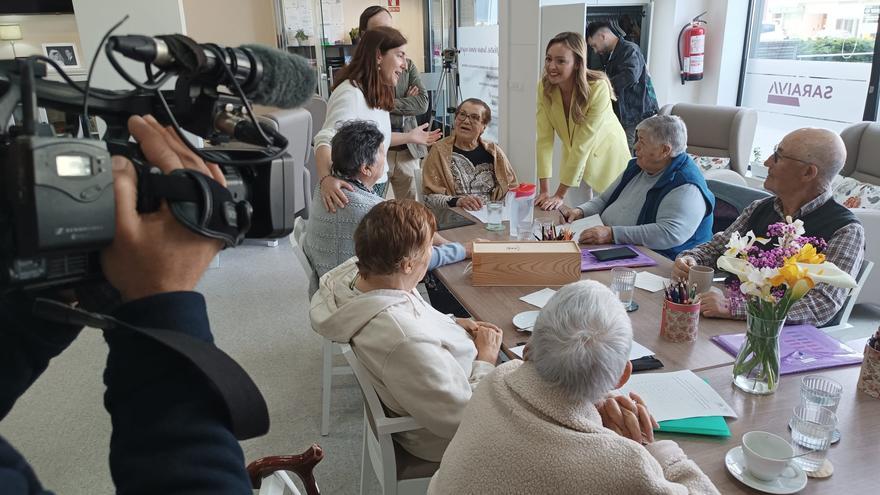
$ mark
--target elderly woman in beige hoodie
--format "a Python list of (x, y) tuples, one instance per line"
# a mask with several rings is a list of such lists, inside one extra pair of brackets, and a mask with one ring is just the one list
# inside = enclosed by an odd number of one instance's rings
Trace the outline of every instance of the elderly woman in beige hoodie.
[(441, 314), (421, 297), (415, 286), (424, 278), (431, 255), (432, 239), (437, 227), (433, 215), (426, 206), (411, 200), (389, 200), (374, 206), (363, 218), (354, 233), (355, 256), (321, 277), (318, 291), (312, 299), (310, 314), (313, 327), (318, 333), (331, 340), (350, 344), (359, 361), (369, 372), (383, 405), (397, 415), (414, 417), (424, 428), (420, 430), (395, 434), (396, 442), (414, 456), (437, 463), (459, 425), (462, 413), (478, 382), (494, 368), (501, 342), (501, 330), (493, 325)]
[[(428, 490), (429, 494), (539, 493), (570, 494), (718, 494), (713, 484), (673, 441), (654, 441), (647, 411), (640, 405), (632, 408), (642, 427), (630, 428), (610, 420), (616, 402), (602, 402), (607, 393), (625, 383), (631, 370), (628, 358), (632, 340), (632, 331), (629, 319), (616, 297), (608, 288), (594, 281), (582, 281), (563, 287), (542, 310), (535, 324), (525, 361), (506, 362), (485, 378), (471, 399), (457, 432), (446, 452)], [(603, 428), (603, 421), (610, 425), (613, 429)]]

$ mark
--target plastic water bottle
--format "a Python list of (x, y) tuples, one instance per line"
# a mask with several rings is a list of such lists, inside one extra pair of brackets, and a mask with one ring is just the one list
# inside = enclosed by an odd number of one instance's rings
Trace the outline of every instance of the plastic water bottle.
[(531, 235), (534, 215), (534, 209), (536, 186), (533, 184), (523, 183), (508, 193), (510, 219), (509, 224), (511, 238), (519, 238), (520, 234), (527, 235)]

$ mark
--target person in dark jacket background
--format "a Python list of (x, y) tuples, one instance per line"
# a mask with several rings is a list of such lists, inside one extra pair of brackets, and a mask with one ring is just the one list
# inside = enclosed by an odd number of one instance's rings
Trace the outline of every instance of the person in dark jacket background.
[(588, 45), (603, 58), (604, 69), (610, 80), (617, 97), (614, 109), (625, 131), (630, 150), (634, 151), (637, 124), (646, 118), (655, 115), (658, 111), (658, 105), (651, 80), (647, 70), (645, 59), (638, 45), (630, 41), (621, 38), (616, 35), (610, 23), (606, 21), (595, 21), (588, 25), (586, 32)]

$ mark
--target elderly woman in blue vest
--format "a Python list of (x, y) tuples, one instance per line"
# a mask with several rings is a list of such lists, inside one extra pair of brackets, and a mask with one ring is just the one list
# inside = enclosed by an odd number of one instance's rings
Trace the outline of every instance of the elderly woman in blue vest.
[(637, 126), (638, 136), (635, 148), (636, 158), (630, 160), (625, 170), (605, 192), (586, 203), (574, 208), (563, 208), (562, 213), (567, 221), (598, 214), (605, 225), (591, 228), (582, 232), (579, 241), (586, 244), (631, 244), (644, 245), (673, 260), (681, 252), (711, 239), (714, 203), (714, 197), (708, 188), (700, 170), (686, 152), (687, 128), (678, 116), (658, 115), (644, 120)]

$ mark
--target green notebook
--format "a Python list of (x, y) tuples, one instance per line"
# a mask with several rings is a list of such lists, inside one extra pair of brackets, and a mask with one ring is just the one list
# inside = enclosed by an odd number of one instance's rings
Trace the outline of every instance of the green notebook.
[(730, 437), (731, 433), (724, 417), (720, 416), (707, 416), (663, 421), (659, 422), (659, 427), (654, 431), (673, 433), (684, 433), (700, 435), (726, 437)]

